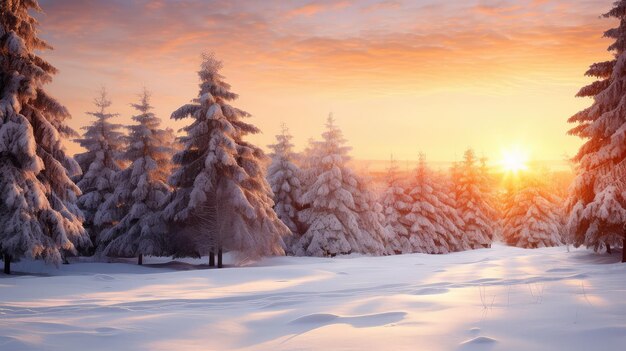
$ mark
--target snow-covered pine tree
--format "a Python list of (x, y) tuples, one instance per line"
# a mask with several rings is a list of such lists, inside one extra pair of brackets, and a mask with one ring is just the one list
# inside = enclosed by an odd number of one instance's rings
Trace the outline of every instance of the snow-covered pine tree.
[(166, 181), (171, 169), (171, 159), (173, 152), (171, 147), (172, 139), (171, 131), (160, 129), (161, 120), (154, 115), (150, 101), (150, 93), (144, 89), (139, 102), (132, 105), (139, 113), (131, 118), (138, 123), (129, 127), (128, 146), (122, 158), (129, 161), (131, 165), (117, 174), (115, 191), (100, 208), (100, 213), (124, 211), (120, 214), (116, 213), (110, 217), (122, 217), (113, 226), (103, 230), (98, 239), (105, 255), (120, 257), (138, 257), (138, 264), (142, 264), (143, 255), (161, 255), (165, 253), (165, 242), (164, 223), (159, 215), (161, 208), (170, 188)]
[(0, 249), (4, 262), (4, 272), (10, 274), (10, 262), (24, 257), (42, 258), (48, 262), (59, 264), (66, 253), (75, 253), (80, 249), (90, 246), (90, 240), (82, 225), (82, 215), (76, 204), (80, 190), (70, 178), (80, 174), (80, 167), (64, 150), (61, 139), (77, 135), (66, 123), (70, 116), (66, 108), (45, 92), (44, 85), (50, 82), (57, 71), (53, 66), (35, 54), (36, 50), (51, 49), (49, 45), (37, 36), (37, 21), (29, 15), (29, 10), (41, 11), (36, 0), (25, 1), (3, 0), (0, 4), (0, 215)]
[[(608, 61), (592, 64), (585, 75), (599, 79), (580, 90), (576, 96), (583, 97), (593, 97), (594, 101), (592, 105), (569, 118), (568, 122), (576, 124), (568, 133), (586, 140), (574, 159), (578, 166), (577, 176), (571, 189), (571, 194), (567, 202), (570, 215), (568, 227), (575, 246), (585, 245), (597, 251), (605, 248), (610, 251), (611, 246), (626, 246), (626, 232), (624, 226), (626, 222), (626, 187), (623, 180), (626, 173), (626, 120), (623, 115), (626, 107), (626, 65), (626, 0), (615, 1), (613, 9), (604, 14), (604, 18), (615, 18), (619, 20), (619, 26), (605, 31), (604, 36), (615, 40), (608, 48), (615, 58)], [(626, 262), (626, 252), (623, 257)]]
[(300, 220), (309, 228), (299, 239), (294, 248), (295, 255), (306, 256), (333, 256), (342, 254), (357, 253), (380, 255), (384, 253), (384, 245), (376, 234), (358, 226), (365, 220), (359, 216), (364, 200), (356, 198), (355, 193), (359, 191), (359, 184), (356, 175), (347, 167), (349, 147), (345, 146), (345, 140), (340, 129), (335, 124), (332, 115), (327, 118), (326, 130), (323, 134), (323, 140), (315, 145), (315, 155), (319, 160), (319, 175), (313, 183), (306, 189), (301, 201), (305, 208), (300, 213)]
[(349, 189), (356, 186), (357, 182), (355, 177), (346, 165), (349, 159), (348, 153), (350, 148), (344, 145), (345, 141), (339, 128), (335, 125), (333, 116), (329, 115), (326, 125), (326, 130), (322, 135), (324, 141), (311, 143), (309, 157), (316, 157), (319, 161), (317, 168), (319, 174), (305, 190), (301, 200), (305, 208), (299, 214), (300, 219), (309, 229), (300, 237), (293, 250), (298, 256), (334, 256), (340, 254), (347, 254), (355, 251), (351, 244), (355, 242), (354, 237), (359, 236), (358, 220), (353, 197)]
[(299, 164), (301, 170), (300, 175), (301, 184), (304, 190), (305, 189), (311, 186), (317, 179), (322, 172), (321, 168), (318, 166), (321, 162), (321, 147), (324, 142), (317, 141), (312, 138), (310, 138), (306, 147), (300, 155)]
[(274, 194), (274, 209), (279, 219), (296, 235), (299, 233), (300, 228), (297, 217), (299, 208), (298, 202), (302, 194), (302, 187), (300, 181), (300, 169), (294, 163), (295, 155), (291, 141), (292, 137), (289, 133), (287, 127), (283, 124), (281, 134), (276, 136), (276, 143), (268, 146), (274, 151), (270, 154), (272, 161), (268, 169), (267, 178)]
[(558, 246), (562, 244), (562, 225), (559, 205), (560, 201), (557, 197), (550, 193), (546, 185), (534, 177), (524, 180), (523, 186), (512, 196), (512, 200), (505, 210), (503, 218), (503, 239), (508, 245), (526, 248), (536, 248)]
[(446, 233), (455, 238), (456, 244), (453, 248), (454, 251), (463, 251), (471, 249), (470, 241), (463, 231), (465, 224), (459, 213), (458, 208), (454, 194), (454, 183), (452, 179), (450, 179), (446, 173), (435, 174), (434, 189), (442, 205), (439, 210), (443, 219), (442, 226)]
[(492, 243), (500, 235), (502, 228), (500, 227), (501, 221), (501, 214), (498, 208), (498, 200), (496, 192), (494, 190), (497, 185), (497, 179), (492, 174), (488, 165), (488, 159), (484, 156), (479, 159), (480, 166), (479, 167), (479, 172), (481, 179), (480, 186), (480, 190), (483, 195), (485, 207), (484, 210), (488, 216), (493, 228), (493, 232)]
[(368, 176), (356, 176), (357, 183), (356, 188), (352, 190), (356, 211), (358, 214), (358, 225), (362, 233), (361, 239), (358, 243), (360, 247), (360, 252), (380, 256), (394, 253), (390, 245), (393, 241), (393, 232), (384, 225), (385, 220), (382, 205), (378, 203), (375, 195), (369, 188), (371, 181)]
[(381, 200), (387, 230), (392, 234), (388, 246), (391, 253), (400, 254), (413, 252), (411, 244), (409, 241), (409, 229), (406, 225), (406, 216), (410, 211), (413, 200), (406, 192), (402, 179), (399, 174), (396, 162), (392, 157), (390, 161), (390, 165), (388, 169), (386, 178), (387, 182), (386, 187)]
[(490, 247), (494, 234), (494, 227), (492, 221), (492, 210), (481, 190), (484, 181), (473, 150), (470, 149), (465, 152), (463, 162), (458, 165), (457, 171), (456, 189), (455, 194), (459, 213), (464, 223), (463, 233), (471, 248), (475, 249), (485, 247)]
[[(182, 150), (182, 146), (178, 141), (176, 135), (176, 134), (172, 128), (166, 128), (165, 131), (165, 145), (174, 153), (178, 152)], [(173, 162), (169, 162), (167, 170), (168, 174), (172, 174), (171, 173), (174, 168)]]
[(85, 227), (89, 232), (92, 241), (97, 244), (100, 231), (122, 217), (122, 210), (114, 210), (108, 209), (102, 213), (98, 211), (115, 190), (116, 185), (115, 178), (117, 174), (123, 167), (122, 153), (126, 145), (124, 135), (120, 130), (123, 126), (119, 124), (114, 124), (110, 120), (118, 115), (107, 111), (111, 104), (106, 91), (103, 87), (98, 96), (94, 100), (96, 111), (86, 113), (96, 118), (91, 125), (83, 127), (84, 133), (82, 138), (75, 139), (86, 151), (75, 156), (83, 172), (77, 183), (83, 194), (78, 198), (78, 204), (85, 217)]
[(427, 253), (432, 254), (441, 254), (455, 251), (458, 246), (457, 232), (451, 231), (452, 226), (448, 223), (449, 219), (442, 215), (451, 211), (442, 209), (448, 206), (440, 200), (432, 171), (427, 167), (424, 155), (420, 154), (417, 168), (415, 171), (415, 177), (409, 194), (412, 198), (411, 212), (405, 217), (410, 225), (409, 231), (410, 235), (409, 240), (412, 246), (413, 252)]
[(183, 130), (187, 133), (180, 140), (184, 149), (173, 156), (178, 168), (170, 178), (170, 183), (177, 188), (163, 212), (164, 216), (172, 225), (174, 252), (176, 256), (199, 256), (209, 254), (210, 264), (216, 252), (218, 255), (218, 266), (221, 266), (222, 250), (236, 251), (247, 257), (284, 254), (283, 236), (290, 234), (289, 229), (278, 218), (273, 209), (272, 191), (265, 178), (263, 163), (267, 157), (260, 148), (243, 140), (246, 135), (259, 132), (256, 127), (243, 121), (250, 114), (228, 104), (237, 98), (219, 72), (223, 64), (211, 54), (205, 54), (199, 73), (200, 81), (200, 90), (197, 98), (172, 113), (172, 119), (192, 118), (193, 122)]
[(503, 175), (502, 184), (502, 188), (497, 197), (497, 210), (500, 215), (498, 220), (500, 232), (495, 234), (494, 240), (505, 242), (503, 237), (505, 229), (506, 213), (510, 211), (513, 206), (515, 206), (515, 196), (520, 191), (521, 179), (518, 174), (514, 174), (514, 172), (508, 172)]

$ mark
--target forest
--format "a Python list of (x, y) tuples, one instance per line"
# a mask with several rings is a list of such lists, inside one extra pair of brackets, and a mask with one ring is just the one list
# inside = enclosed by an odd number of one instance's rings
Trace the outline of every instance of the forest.
[[(7, 274), (11, 263), (26, 256), (58, 265), (79, 254), (97, 257), (136, 257), (141, 265), (143, 256), (208, 257), (210, 266), (222, 267), (223, 252), (235, 252), (241, 264), (263, 256), (284, 255), (331, 257), (356, 253), (376, 256), (414, 253), (441, 254), (490, 247), (494, 241), (528, 249), (564, 245), (582, 246), (609, 253), (626, 242), (623, 176), (626, 136), (622, 114), (623, 46), (622, 24), (604, 34), (616, 41), (609, 48), (616, 59), (593, 64), (585, 74), (599, 79), (579, 91), (578, 97), (594, 97), (594, 104), (568, 119), (575, 126), (568, 132), (587, 140), (571, 163), (576, 175), (568, 189), (559, 186), (557, 178), (547, 170), (524, 171), (511, 166), (495, 174), (493, 167), (470, 148), (447, 169), (432, 169), (423, 153), (414, 169), (401, 171), (392, 156), (387, 172), (378, 179), (369, 172), (355, 172), (351, 167), (350, 148), (331, 113), (321, 136), (310, 140), (306, 149), (296, 153), (287, 125), (277, 137), (268, 156), (261, 147), (246, 141), (246, 137), (260, 131), (246, 119), (252, 115), (234, 106), (237, 95), (220, 72), (224, 64), (212, 53), (204, 53), (198, 74), (199, 88), (197, 96), (171, 113), (170, 119), (190, 121), (180, 132), (161, 126), (161, 119), (152, 112), (151, 93), (146, 87), (132, 104), (136, 112), (133, 125), (118, 125), (111, 120), (119, 115), (110, 110), (111, 102), (104, 87), (93, 103), (92, 121), (78, 133), (67, 126), (68, 110), (44, 90), (57, 70), (34, 52), (49, 47), (37, 34), (36, 21), (28, 12), (39, 7), (36, 2), (8, 1), (2, 7), (2, 91), (0, 128), (2, 191), (0, 246)], [(80, 144), (84, 152), (68, 156), (62, 143), (68, 138)], [(606, 16), (623, 19), (625, 4), (618, 2)]]

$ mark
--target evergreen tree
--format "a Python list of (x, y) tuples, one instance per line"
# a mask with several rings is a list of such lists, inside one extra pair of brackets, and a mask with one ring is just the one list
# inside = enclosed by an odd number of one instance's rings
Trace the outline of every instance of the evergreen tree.
[(404, 189), (403, 182), (398, 172), (398, 168), (395, 160), (391, 157), (390, 166), (388, 169), (386, 178), (387, 182), (382, 198), (383, 213), (385, 217), (385, 222), (387, 230), (392, 233), (389, 243), (389, 247), (390, 251), (397, 254), (406, 253), (410, 253), (413, 251), (410, 241), (409, 230), (406, 225), (406, 217), (411, 210), (412, 198), (406, 194), (406, 190)]
[(277, 143), (269, 146), (274, 152), (271, 154), (272, 162), (268, 169), (268, 173), (267, 178), (274, 194), (274, 209), (279, 219), (290, 229), (292, 233), (299, 233), (299, 226), (297, 218), (298, 206), (298, 202), (302, 193), (302, 187), (300, 181), (300, 170), (294, 163), (295, 155), (293, 151), (292, 136), (288, 134), (288, 130), (284, 124), (282, 128), (282, 133), (276, 136)]
[(448, 205), (441, 201), (431, 170), (427, 167), (424, 155), (420, 153), (418, 166), (415, 172), (415, 177), (413, 186), (409, 193), (412, 198), (411, 212), (406, 217), (410, 225), (410, 242), (414, 252), (435, 254), (448, 253), (456, 250), (459, 245), (457, 237), (458, 232), (450, 230), (454, 227), (449, 222), (450, 219), (444, 216), (444, 213), (449, 214), (450, 210), (443, 210)]
[(360, 251), (366, 253), (374, 255), (385, 255), (394, 253), (390, 245), (393, 241), (393, 232), (386, 228), (382, 205), (378, 203), (376, 197), (368, 187), (371, 181), (363, 176), (357, 178), (357, 182), (356, 188), (352, 190), (353, 195), (355, 202), (355, 208), (358, 215), (357, 223), (362, 233), (364, 240), (359, 243), (361, 247)]
[(503, 227), (503, 239), (508, 245), (526, 248), (536, 248), (562, 245), (561, 233), (562, 227), (559, 205), (559, 199), (550, 193), (545, 185), (535, 179), (530, 179), (525, 181), (526, 184), (512, 196), (512, 200), (504, 210)]
[(626, 221), (626, 199), (624, 195), (626, 188), (623, 181), (626, 170), (626, 122), (624, 118), (626, 86), (626, 0), (615, 1), (613, 9), (604, 14), (604, 18), (615, 18), (620, 21), (618, 27), (610, 29), (604, 33), (605, 37), (615, 40), (608, 48), (615, 58), (608, 61), (593, 64), (585, 74), (599, 79), (580, 90), (576, 96), (583, 97), (593, 97), (594, 101), (592, 105), (571, 117), (568, 121), (577, 125), (568, 132), (586, 140), (574, 159), (578, 167), (577, 175), (568, 202), (570, 217), (568, 225), (575, 246), (585, 245), (593, 248), (597, 251), (606, 248), (609, 252), (611, 246), (626, 246), (626, 233), (623, 228)]
[(455, 245), (450, 248), (454, 251), (463, 251), (471, 249), (471, 242), (468, 236), (463, 231), (465, 224), (458, 211), (457, 203), (454, 194), (454, 182), (445, 174), (439, 174), (435, 176), (434, 188), (437, 194), (437, 196), (442, 205), (439, 207), (439, 211), (443, 219), (442, 226), (445, 232), (455, 240)]
[(493, 176), (487, 163), (488, 159), (482, 156), (479, 160), (480, 164), (479, 169), (479, 174), (481, 179), (480, 184), (480, 190), (484, 198), (485, 212), (488, 216), (493, 229), (492, 242), (500, 234), (502, 229), (500, 225), (502, 215), (498, 208), (498, 201), (496, 192), (494, 190), (497, 186), (497, 180)]
[(122, 211), (114, 212), (110, 210), (99, 212), (101, 207), (113, 193), (116, 187), (115, 178), (118, 173), (123, 168), (122, 153), (125, 146), (125, 137), (120, 131), (123, 125), (111, 123), (111, 119), (118, 115), (106, 111), (112, 105), (107, 96), (106, 90), (102, 89), (98, 97), (93, 101), (98, 110), (86, 113), (96, 118), (91, 125), (81, 128), (85, 131), (83, 137), (74, 140), (87, 150), (75, 156), (84, 173), (77, 183), (83, 194), (78, 198), (78, 203), (85, 216), (85, 227), (89, 230), (93, 242), (97, 244), (100, 231), (120, 219)]
[(506, 229), (505, 221), (506, 214), (515, 204), (515, 195), (521, 190), (520, 188), (521, 180), (518, 173), (512, 172), (507, 172), (503, 174), (503, 181), (502, 189), (498, 194), (497, 211), (500, 215), (498, 221), (501, 231), (496, 234), (496, 239), (505, 243), (503, 236)]
[(173, 112), (172, 119), (192, 118), (193, 122), (183, 129), (187, 134), (180, 138), (184, 148), (174, 156), (174, 161), (179, 167), (170, 178), (170, 183), (177, 188), (164, 211), (164, 217), (172, 223), (174, 251), (176, 256), (186, 255), (197, 256), (209, 254), (210, 264), (216, 251), (218, 255), (218, 266), (221, 266), (221, 254), (223, 250), (232, 250), (248, 257), (277, 254), (284, 254), (282, 237), (289, 234), (289, 230), (278, 218), (273, 209), (272, 192), (265, 178), (262, 164), (267, 159), (262, 150), (244, 140), (245, 135), (259, 132), (256, 127), (243, 121), (249, 114), (228, 104), (237, 98), (219, 72), (223, 64), (211, 55), (203, 55), (203, 62), (199, 72), (200, 90), (197, 98)]
[(82, 225), (82, 215), (76, 204), (80, 190), (70, 178), (80, 174), (80, 167), (65, 151), (62, 145), (62, 139), (77, 135), (66, 123), (70, 116), (66, 108), (45, 92), (44, 85), (50, 82), (57, 69), (35, 54), (36, 50), (51, 49), (49, 45), (37, 36), (37, 21), (29, 15), (29, 10), (41, 10), (36, 0), (25, 1), (3, 0), (0, 4), (0, 227), (0, 252), (3, 256), (5, 273), (10, 274), (10, 262), (22, 257), (43, 258), (48, 262), (60, 264), (65, 253), (75, 254), (79, 249), (90, 246), (90, 240)]
[[(357, 184), (356, 178), (346, 165), (349, 159), (348, 153), (350, 148), (344, 145), (345, 141), (341, 132), (335, 124), (331, 114), (327, 120), (327, 130), (322, 134), (323, 141), (310, 144), (309, 157), (316, 158), (319, 162), (315, 168), (319, 175), (312, 180), (312, 184), (306, 188), (301, 201), (306, 208), (300, 212), (300, 219), (309, 229), (300, 237), (294, 248), (295, 255), (306, 256), (332, 256), (351, 253), (355, 250), (356, 242), (355, 238), (360, 236), (355, 208), (354, 199), (349, 189)], [(306, 169), (311, 171), (312, 167)]]
[(492, 209), (488, 203), (484, 193), (482, 192), (484, 181), (473, 150), (470, 149), (465, 152), (463, 161), (456, 170), (457, 174), (456, 189), (455, 193), (459, 213), (464, 223), (463, 232), (470, 247), (474, 249), (484, 247), (490, 247), (494, 234)]
[(310, 138), (305, 149), (301, 154), (299, 165), (301, 170), (300, 175), (301, 184), (303, 189), (308, 188), (313, 185), (323, 171), (319, 166), (321, 162), (322, 154), (321, 146), (322, 148), (324, 142), (317, 141), (312, 138)]
[(345, 141), (340, 130), (334, 123), (332, 115), (327, 118), (326, 130), (323, 134), (323, 141), (315, 145), (314, 157), (319, 159), (319, 174), (314, 183), (307, 187), (302, 197), (302, 203), (306, 208), (300, 212), (300, 218), (308, 227), (307, 231), (302, 235), (293, 250), (297, 255), (316, 256), (333, 256), (342, 254), (359, 253), (379, 255), (384, 254), (385, 249), (380, 237), (375, 230), (368, 230), (359, 226), (364, 224), (365, 219), (360, 217), (367, 201), (356, 196), (363, 189), (353, 172), (347, 167), (349, 147), (345, 146)]
[(171, 147), (172, 139), (171, 131), (160, 129), (160, 120), (150, 111), (154, 108), (150, 105), (150, 95), (148, 91), (144, 90), (139, 103), (131, 105), (138, 111), (138, 115), (131, 118), (138, 123), (129, 127), (128, 148), (122, 157), (126, 160), (132, 162), (130, 166), (117, 174), (115, 191), (102, 206), (100, 212), (104, 213), (111, 212), (115, 213), (106, 216), (110, 218), (122, 218), (111, 227), (103, 230), (99, 239), (100, 244), (104, 246), (103, 253), (108, 256), (129, 257), (138, 256), (138, 261), (141, 265), (143, 255), (160, 255), (165, 253), (164, 234), (164, 224), (158, 214), (170, 189), (166, 182), (171, 169), (171, 158), (173, 151)]

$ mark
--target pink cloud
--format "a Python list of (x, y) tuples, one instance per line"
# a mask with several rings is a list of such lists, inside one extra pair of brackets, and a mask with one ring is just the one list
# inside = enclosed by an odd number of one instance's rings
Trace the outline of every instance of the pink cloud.
[(319, 13), (337, 10), (345, 8), (351, 5), (351, 1), (339, 1), (335, 2), (330, 2), (326, 3), (316, 2), (312, 2), (299, 7), (293, 9), (287, 12), (285, 17), (289, 18), (301, 16), (311, 16), (315, 15)]

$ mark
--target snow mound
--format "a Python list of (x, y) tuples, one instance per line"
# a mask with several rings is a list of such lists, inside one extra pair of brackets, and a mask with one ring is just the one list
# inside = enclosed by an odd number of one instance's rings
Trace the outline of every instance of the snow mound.
[(322, 324), (332, 322), (336, 320), (339, 316), (332, 314), (313, 314), (305, 316), (296, 319), (291, 322), (291, 324)]
[(389, 312), (384, 313), (365, 315), (344, 317), (333, 314), (328, 314), (324, 313), (318, 314), (312, 314), (300, 317), (292, 321), (290, 324), (315, 324), (319, 325), (340, 324), (348, 324), (357, 328), (361, 328), (381, 326), (401, 321), (408, 314), (405, 312)]
[(489, 337), (479, 336), (463, 342), (459, 346), (459, 350), (468, 351), (477, 351), (490, 350), (498, 341), (494, 339)]
[(479, 336), (466, 341), (461, 343), (461, 345), (469, 345), (486, 344), (490, 344), (498, 342), (494, 339), (489, 337), (481, 336)]
[(446, 288), (424, 288), (414, 292), (414, 295), (436, 295), (443, 294), (447, 293), (450, 290)]

